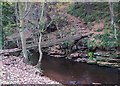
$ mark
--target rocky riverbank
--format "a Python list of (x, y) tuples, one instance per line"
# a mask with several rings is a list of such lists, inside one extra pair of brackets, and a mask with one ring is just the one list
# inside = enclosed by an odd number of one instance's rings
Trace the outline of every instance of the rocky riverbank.
[[(54, 46), (56, 47), (53, 47), (52, 46), (51, 51), (49, 51), (49, 55), (55, 57), (65, 57), (66, 59), (70, 59), (77, 62), (82, 62), (90, 64), (95, 64), (101, 66), (105, 66), (115, 68), (120, 69), (120, 51), (116, 50), (110, 51), (98, 50), (94, 52), (88, 52), (87, 50), (83, 50), (81, 49), (69, 54), (70, 55), (65, 56), (64, 54), (65, 53), (61, 51), (58, 46)], [(92, 55), (89, 55), (90, 54)]]

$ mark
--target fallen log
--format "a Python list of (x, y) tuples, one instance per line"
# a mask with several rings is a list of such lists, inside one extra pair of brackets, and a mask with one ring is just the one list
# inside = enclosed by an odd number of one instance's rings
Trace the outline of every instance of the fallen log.
[(1, 54), (8, 55), (13, 54), (13, 53), (22, 51), (22, 49), (14, 48), (15, 49), (10, 49), (0, 50), (0, 56)]
[[(69, 36), (55, 40), (49, 41), (45, 41), (41, 43), (41, 47), (43, 48), (44, 47), (54, 46), (52, 45), (60, 44), (62, 42), (72, 40), (80, 40), (84, 38), (88, 37), (94, 33), (86, 33), (88, 34), (81, 35)], [(13, 53), (22, 51), (22, 49), (16, 48), (12, 49), (0, 50), (0, 55), (2, 54), (6, 55), (5, 54), (7, 55)], [(37, 49), (38, 47), (38, 45), (35, 45), (31, 46), (27, 46), (27, 49)]]
[[(88, 37), (94, 33), (86, 33), (88, 34), (80, 35), (81, 34), (77, 35), (73, 36), (74, 35), (70, 36), (69, 36), (62, 38), (50, 41), (45, 41), (41, 43), (41, 47), (49, 47), (54, 45), (59, 44), (62, 42), (72, 40), (78, 40), (79, 39), (80, 40), (84, 38)], [(37, 45), (32, 46), (26, 47), (29, 49), (34, 47), (34, 48), (39, 46)]]

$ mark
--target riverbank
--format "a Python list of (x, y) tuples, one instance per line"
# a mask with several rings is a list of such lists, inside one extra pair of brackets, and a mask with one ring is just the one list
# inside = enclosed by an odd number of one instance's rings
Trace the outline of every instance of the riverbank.
[(54, 84), (61, 85), (60, 83), (49, 79), (49, 78), (44, 76), (43, 74), (42, 76), (38, 69), (33, 66), (29, 65), (27, 65), (24, 63), (23, 62), (23, 58), (18, 57), (14, 56), (2, 56), (1, 54), (0, 59), (0, 65), (1, 67), (0, 72), (1, 70), (0, 75), (0, 84)]
[(79, 62), (74, 62), (74, 61), (63, 58), (57, 58), (49, 56), (43, 55), (42, 63), (41, 67), (44, 71), (43, 74), (53, 80), (57, 81), (63, 84), (64, 85), (69, 85), (67, 84), (75, 85), (79, 85), (77, 86), (84, 84), (92, 85), (95, 84), (95, 85), (100, 84), (98, 85), (107, 84), (112, 84), (117, 85), (119, 83), (120, 79), (119, 76), (120, 78), (120, 70), (115, 69), (117, 68), (101, 67), (97, 65), (93, 65), (85, 63), (80, 62), (78, 63)]
[(71, 59), (72, 60), (79, 63), (80, 62), (86, 63), (89, 64), (95, 64), (100, 66), (104, 66), (118, 69), (120, 70), (120, 57), (119, 59), (120, 55), (120, 51), (118, 50), (101, 50), (99, 49), (94, 52), (90, 52), (89, 50), (89, 53), (86, 47), (86, 49), (82, 49), (82, 48), (75, 51), (71, 53), (70, 53), (67, 55), (63, 54), (66, 53), (61, 51), (63, 50), (59, 49), (59, 46), (53, 46), (55, 47), (51, 47), (51, 52), (50, 50), (48, 54), (51, 56), (59, 58), (60, 56), (60, 58), (62, 57), (67, 59)]

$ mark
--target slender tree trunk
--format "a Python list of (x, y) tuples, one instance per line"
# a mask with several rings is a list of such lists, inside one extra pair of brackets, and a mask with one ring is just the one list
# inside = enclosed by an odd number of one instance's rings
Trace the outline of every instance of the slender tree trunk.
[(113, 3), (111, 2), (109, 2), (110, 15), (111, 19), (111, 25), (115, 26), (114, 25), (114, 16), (113, 7)]
[(39, 42), (39, 46), (38, 44), (39, 50), (39, 54), (40, 54), (38, 63), (40, 63), (41, 65), (42, 56), (41, 43), (42, 38), (42, 34), (40, 32)]
[[(42, 55), (41, 44), (42, 38), (42, 34), (40, 30), (39, 33), (40, 34), (38, 46), (39, 46), (39, 55), (40, 53), (38, 64), (37, 63), (38, 67), (40, 63), (41, 65)], [(45, 27), (41, 28), (40, 27), (39, 25), (41, 25), (43, 16), (44, 16), (44, 9), (45, 3), (42, 3), (42, 9), (40, 18), (40, 22), (38, 23), (41, 23), (37, 25), (39, 26), (37, 27), (41, 29), (45, 29), (43, 28)]]
[[(22, 45), (22, 49), (23, 55), (25, 59), (24, 58), (26, 64), (28, 60), (27, 50), (26, 45), (26, 41), (23, 30), (21, 28), (19, 31), (21, 39)], [(22, 22), (22, 21), (23, 20), (19, 21)], [(21, 26), (23, 25), (21, 24), (20, 24)]]
[(119, 29), (120, 32), (120, 2), (118, 2), (118, 9), (117, 7), (118, 12), (116, 13), (118, 13), (117, 17), (118, 21), (117, 20)]
[(3, 31), (2, 18), (2, 2), (0, 2), (0, 49), (3, 49)]
[(109, 2), (109, 6), (111, 19), (111, 25), (114, 30), (114, 35), (117, 40), (117, 31), (115, 27), (116, 26), (115, 23), (114, 18), (114, 14), (113, 3), (111, 2)]
[(84, 3), (85, 9), (85, 14), (87, 15), (91, 15), (92, 11), (92, 4), (90, 2), (86, 2)]
[(24, 34), (23, 30), (24, 32), (24, 22), (23, 18), (24, 14), (23, 16), (22, 4), (24, 3), (20, 2), (18, 3), (19, 7), (19, 16), (20, 20), (19, 18), (20, 22), (20, 27), (19, 31), (22, 44), (22, 49), (23, 55), (25, 59), (23, 60), (27, 63), (28, 62), (28, 58), (26, 44), (26, 40)]

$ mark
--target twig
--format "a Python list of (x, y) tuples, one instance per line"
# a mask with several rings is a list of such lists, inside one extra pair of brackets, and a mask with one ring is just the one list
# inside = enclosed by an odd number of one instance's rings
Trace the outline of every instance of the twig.
[(27, 12), (24, 16), (23, 19), (27, 16), (31, 9), (32, 5), (31, 3), (30, 6)]

